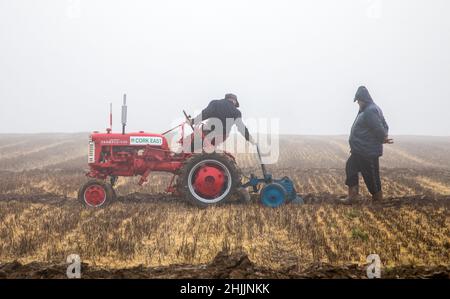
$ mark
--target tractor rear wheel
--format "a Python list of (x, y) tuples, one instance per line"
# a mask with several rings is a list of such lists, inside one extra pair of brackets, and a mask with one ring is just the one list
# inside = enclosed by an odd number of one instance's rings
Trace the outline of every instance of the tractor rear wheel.
[(180, 195), (191, 203), (202, 208), (213, 205), (226, 202), (236, 193), (237, 189), (241, 184), (241, 174), (234, 160), (224, 154), (219, 154), (215, 153), (209, 154), (203, 154), (194, 155), (188, 159), (178, 175), (177, 187)]
[(105, 182), (100, 180), (90, 180), (83, 185), (80, 189), (78, 193), (78, 198), (86, 207), (93, 208), (98, 208), (103, 207), (111, 203), (116, 198), (115, 193), (111, 184)]

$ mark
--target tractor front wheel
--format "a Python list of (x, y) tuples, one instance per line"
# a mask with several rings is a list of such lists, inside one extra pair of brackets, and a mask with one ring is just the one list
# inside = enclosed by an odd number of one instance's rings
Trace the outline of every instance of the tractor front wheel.
[(103, 207), (111, 203), (116, 198), (115, 193), (111, 184), (105, 182), (100, 180), (90, 180), (81, 187), (78, 193), (78, 199), (87, 207), (94, 208), (98, 208)]

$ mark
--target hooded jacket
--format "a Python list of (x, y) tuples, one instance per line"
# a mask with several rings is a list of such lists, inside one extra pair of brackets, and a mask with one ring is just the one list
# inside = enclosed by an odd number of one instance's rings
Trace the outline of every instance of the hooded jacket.
[(385, 119), (382, 111), (373, 101), (366, 88), (359, 88), (354, 100), (360, 100), (366, 102), (367, 104), (365, 108), (359, 111), (352, 127), (349, 140), (351, 152), (361, 155), (368, 158), (375, 158), (383, 155), (383, 146), (384, 140), (388, 135), (389, 127)]

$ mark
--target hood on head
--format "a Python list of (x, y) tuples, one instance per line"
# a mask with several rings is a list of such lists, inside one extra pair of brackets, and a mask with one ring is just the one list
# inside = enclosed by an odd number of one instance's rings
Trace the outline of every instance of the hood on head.
[(360, 86), (357, 91), (355, 95), (354, 102), (359, 101), (357, 100), (362, 101), (368, 103), (372, 103), (373, 101), (373, 100), (369, 93), (368, 89), (364, 86)]

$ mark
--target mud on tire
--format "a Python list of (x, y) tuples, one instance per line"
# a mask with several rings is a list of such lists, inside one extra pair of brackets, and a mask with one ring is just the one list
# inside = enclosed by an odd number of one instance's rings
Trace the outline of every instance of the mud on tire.
[[(220, 204), (227, 202), (235, 195), (236, 195), (237, 189), (241, 184), (241, 173), (233, 159), (225, 154), (212, 153), (210, 154), (204, 153), (194, 155), (186, 161), (178, 176), (177, 183), (177, 188), (180, 195), (190, 203), (199, 207), (204, 208), (208, 206)], [(226, 187), (223, 194), (217, 198), (209, 199), (202, 198), (202, 196), (196, 193), (193, 186), (192, 177), (193, 176), (192, 172), (203, 163), (210, 163), (215, 164), (220, 167), (224, 167), (227, 169), (227, 173)], [(232, 180), (230, 184), (228, 180)]]
[(87, 182), (79, 189), (78, 194), (78, 200), (85, 206), (89, 208), (101, 208), (106, 206), (110, 204), (116, 199), (116, 195), (112, 185), (101, 180), (92, 179)]

